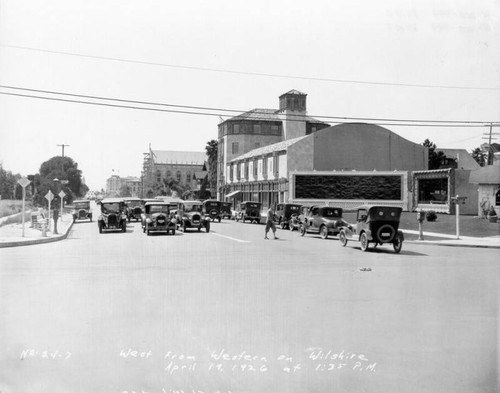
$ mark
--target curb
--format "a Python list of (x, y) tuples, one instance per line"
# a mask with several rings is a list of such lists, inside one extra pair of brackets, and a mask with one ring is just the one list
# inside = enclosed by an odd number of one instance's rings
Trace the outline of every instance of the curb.
[(24, 246), (41, 244), (50, 243), (58, 241), (65, 240), (69, 234), (74, 223), (73, 220), (66, 230), (65, 234), (56, 237), (44, 238), (37, 239), (24, 241), (0, 242), (0, 248), (14, 247), (19, 246)]
[(442, 243), (438, 241), (412, 240), (405, 240), (404, 243), (406, 243), (422, 245), (445, 246), (446, 247), (458, 247), (481, 248), (500, 249), (500, 245), (493, 245), (473, 244), (467, 243), (463, 244), (447, 243)]

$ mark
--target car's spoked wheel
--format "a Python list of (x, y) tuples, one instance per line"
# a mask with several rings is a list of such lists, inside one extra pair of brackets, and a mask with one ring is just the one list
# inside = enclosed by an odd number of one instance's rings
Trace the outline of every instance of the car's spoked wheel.
[(320, 237), (323, 239), (327, 239), (328, 235), (328, 230), (326, 226), (322, 226), (320, 229)]
[(395, 239), (395, 243), (394, 241), (393, 246), (395, 252), (398, 253), (400, 252), (402, 248), (402, 244), (403, 242), (398, 234)]
[(300, 227), (300, 235), (303, 236), (305, 235), (306, 231), (305, 227), (306, 226), (302, 225)]
[(360, 237), (361, 250), (363, 251), (367, 251), (368, 249), (369, 244), (368, 239), (366, 233), (362, 233)]
[(339, 234), (339, 240), (342, 246), (344, 247), (347, 245), (347, 241), (348, 243), (347, 237), (344, 231), (341, 231)]

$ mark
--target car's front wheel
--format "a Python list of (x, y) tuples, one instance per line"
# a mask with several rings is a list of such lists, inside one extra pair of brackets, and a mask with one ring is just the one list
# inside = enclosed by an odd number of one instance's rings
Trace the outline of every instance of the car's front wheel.
[(339, 240), (342, 246), (344, 247), (346, 246), (348, 242), (347, 237), (345, 231), (341, 230), (339, 234)]
[(306, 234), (306, 230), (304, 225), (302, 224), (301, 223), (299, 231), (301, 236), (304, 236)]
[(328, 237), (328, 227), (327, 229), (326, 225), (322, 225), (324, 226), (321, 226), (319, 233), (320, 231), (320, 237), (323, 239), (327, 239)]
[(365, 232), (363, 232), (360, 237), (361, 250), (363, 251), (367, 251), (368, 249), (369, 243), (368, 238)]

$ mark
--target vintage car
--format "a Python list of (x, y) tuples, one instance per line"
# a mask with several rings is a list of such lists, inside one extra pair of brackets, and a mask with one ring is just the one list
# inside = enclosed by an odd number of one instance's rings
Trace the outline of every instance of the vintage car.
[(92, 212), (90, 208), (90, 200), (76, 200), (74, 201), (73, 202), (73, 209), (72, 211), (73, 221), (80, 220), (88, 219), (92, 222)]
[(179, 203), (178, 207), (177, 214), (179, 218), (178, 224), (184, 233), (189, 229), (196, 229), (200, 232), (202, 228), (205, 228), (206, 232), (210, 232), (210, 218), (204, 215), (203, 208), (204, 210), (204, 204), (199, 201), (184, 201), (183, 203)]
[(170, 231), (174, 236), (177, 226), (177, 221), (173, 212), (172, 205), (168, 203), (159, 200), (152, 202), (147, 202), (145, 205), (145, 223), (142, 231), (149, 236), (153, 232), (162, 232), (168, 234)]
[(357, 223), (343, 227), (339, 234), (340, 242), (342, 246), (346, 246), (349, 240), (359, 241), (363, 251), (367, 251), (371, 242), (375, 246), (387, 243), (391, 243), (396, 253), (400, 253), (404, 239), (403, 231), (399, 230), (399, 225), (402, 208), (398, 207), (384, 206), (371, 206), (367, 207), (362, 207), (357, 210)]
[(275, 213), (277, 224), (281, 226), (282, 229), (290, 229), (289, 223), (290, 219), (293, 214), (297, 215), (299, 213), (301, 205), (299, 204), (280, 203), (276, 207)]
[(347, 225), (347, 222), (342, 219), (342, 209), (337, 207), (319, 206), (314, 205), (310, 207), (302, 222), (300, 224), (300, 233), (302, 237), (307, 233), (318, 233), (322, 239), (326, 239), (330, 235), (337, 235), (343, 226)]
[(140, 218), (141, 220), (141, 214), (143, 213), (144, 207), (144, 203), (142, 199), (136, 198), (124, 198), (124, 200), (126, 208), (126, 213), (128, 221), (130, 223), (131, 219), (135, 219), (135, 221), (139, 221)]
[(143, 199), (143, 212), (142, 212), (140, 217), (141, 219), (141, 226), (144, 232), (144, 229), (146, 221), (145, 208), (145, 204), (149, 202), (159, 202), (159, 200), (157, 199)]
[(203, 213), (213, 221), (218, 220), (218, 222), (221, 222), (222, 215), (221, 212), (221, 202), (216, 200), (205, 200), (203, 203)]
[(290, 231), (294, 231), (295, 229), (299, 230), (300, 228), (300, 224), (303, 223), (305, 218), (308, 213), (308, 212), (311, 207), (311, 205), (303, 205), (299, 208), (299, 212), (293, 213), (290, 217), (288, 224)]
[(232, 219), (232, 203), (230, 202), (221, 202), (221, 217), (223, 218)]
[(244, 222), (248, 220), (251, 222), (260, 223), (261, 217), (261, 213), (262, 205), (260, 202), (246, 201), (240, 203), (239, 208), (236, 213), (236, 221), (240, 221)]
[(105, 230), (120, 230), (125, 233), (126, 229), (126, 224), (125, 205), (123, 199), (117, 198), (109, 198), (102, 200), (100, 205), (101, 213), (98, 219), (98, 224), (99, 232), (101, 233)]

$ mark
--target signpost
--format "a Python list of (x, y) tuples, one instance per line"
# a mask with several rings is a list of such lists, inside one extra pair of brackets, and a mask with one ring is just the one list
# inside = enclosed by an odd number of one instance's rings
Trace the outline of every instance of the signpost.
[(467, 197), (456, 195), (457, 196), (451, 198), (452, 202), (455, 203), (456, 221), (456, 239), (460, 240), (460, 224), (459, 222), (460, 210), (459, 208), (460, 204), (465, 204), (465, 199), (466, 201)]
[(22, 177), (22, 178), (18, 180), (18, 184), (21, 185), (22, 189), (22, 237), (26, 236), (25, 235), (25, 207), (26, 187), (31, 183), (26, 177)]
[(51, 205), (51, 201), (53, 200), (54, 196), (54, 194), (49, 190), (45, 196), (45, 197), (48, 201), (48, 227), (50, 231), (50, 223)]
[(60, 211), (60, 215), (59, 215), (62, 222), (63, 212), (63, 199), (66, 194), (61, 190), (58, 195), (59, 195), (61, 202)]

